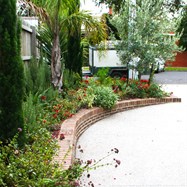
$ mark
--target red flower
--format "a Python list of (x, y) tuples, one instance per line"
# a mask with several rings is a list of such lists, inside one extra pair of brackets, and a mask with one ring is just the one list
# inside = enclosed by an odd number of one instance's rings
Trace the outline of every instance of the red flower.
[(44, 119), (43, 122), (44, 123), (48, 122)]
[(70, 113), (67, 111), (64, 113), (65, 118), (66, 117), (68, 117)]
[(113, 91), (115, 94), (118, 90), (118, 86), (113, 86)]
[(88, 84), (90, 82), (88, 80), (84, 80), (84, 83)]
[(74, 115), (71, 113), (70, 112), (69, 117), (72, 117)]
[(43, 101), (46, 100), (46, 96), (41, 96), (41, 100)]
[(127, 78), (123, 77), (119, 80), (126, 82)]
[(57, 114), (53, 114), (53, 117), (56, 118), (57, 118)]
[(121, 163), (121, 161), (116, 159), (117, 160), (115, 160), (118, 165), (122, 164)]
[(148, 83), (147, 85), (146, 83), (143, 87), (144, 89), (148, 89), (149, 87)]
[(119, 150), (116, 148), (114, 148), (114, 152), (117, 153), (119, 153)]
[(92, 162), (92, 160), (87, 160), (87, 165), (91, 164)]
[(145, 79), (140, 80), (141, 83), (148, 83), (149, 81)]
[(62, 132), (60, 135), (60, 140), (66, 139), (65, 138), (65, 136)]
[(80, 186), (79, 182), (78, 181), (74, 181), (70, 183), (71, 185), (71, 186), (75, 187)]
[(59, 110), (55, 110), (55, 113), (59, 113)]
[(59, 109), (63, 107), (59, 104), (57, 105)]

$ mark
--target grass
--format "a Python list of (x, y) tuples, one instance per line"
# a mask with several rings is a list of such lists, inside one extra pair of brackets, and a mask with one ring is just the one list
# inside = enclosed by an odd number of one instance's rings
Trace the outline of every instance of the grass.
[(187, 67), (165, 67), (165, 71), (187, 71)]

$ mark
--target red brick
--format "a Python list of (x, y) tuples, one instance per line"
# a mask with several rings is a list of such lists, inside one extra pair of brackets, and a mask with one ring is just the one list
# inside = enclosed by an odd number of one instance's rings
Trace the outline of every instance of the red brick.
[[(66, 169), (72, 164), (75, 154), (75, 146), (79, 137), (80, 137), (82, 133), (84, 133), (86, 129), (97, 121), (117, 112), (121, 112), (126, 110), (155, 104), (159, 104), (171, 102), (181, 102), (181, 98), (171, 97), (165, 97), (167, 98), (157, 99), (153, 98), (143, 99), (137, 99), (121, 101), (117, 102), (116, 106), (111, 110), (106, 110), (97, 107), (89, 109), (82, 109), (76, 114), (73, 117), (66, 120), (61, 124), (61, 128), (60, 133), (62, 133), (66, 136), (64, 140), (58, 140), (58, 143), (60, 147), (58, 155), (54, 157), (54, 161), (56, 161), (62, 164), (65, 169)], [(64, 157), (67, 153), (67, 157), (64, 161)]]

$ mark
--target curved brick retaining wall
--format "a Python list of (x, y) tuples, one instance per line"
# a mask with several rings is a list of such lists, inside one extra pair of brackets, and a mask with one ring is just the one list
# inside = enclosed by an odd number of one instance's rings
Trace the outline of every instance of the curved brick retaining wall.
[(105, 110), (101, 108), (96, 107), (89, 109), (82, 109), (76, 114), (72, 117), (66, 120), (62, 123), (60, 133), (58, 139), (58, 143), (60, 147), (59, 151), (58, 156), (55, 157), (54, 160), (60, 163), (64, 168), (68, 168), (72, 163), (74, 159), (75, 155), (75, 151), (76, 145), (78, 139), (85, 130), (90, 126), (96, 122), (113, 114), (127, 110), (140, 107), (152, 105), (161, 104), (172, 102), (181, 102), (181, 98), (171, 97), (166, 97), (168, 98), (155, 99), (157, 98), (140, 99), (126, 100), (118, 102), (115, 107), (111, 110)]

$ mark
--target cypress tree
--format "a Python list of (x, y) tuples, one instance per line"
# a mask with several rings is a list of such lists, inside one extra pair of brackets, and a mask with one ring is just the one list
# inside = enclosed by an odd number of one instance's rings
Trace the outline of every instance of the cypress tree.
[[(72, 25), (69, 29), (68, 27), (67, 47), (67, 53), (65, 59), (66, 57), (65, 67), (71, 71), (69, 72), (74, 72), (80, 74), (78, 75), (82, 76), (82, 71), (83, 53), (83, 47), (81, 44), (81, 21), (78, 21), (72, 20), (73, 30), (72, 29)], [(74, 14), (79, 11), (80, 5), (80, 0), (75, 0), (74, 3), (70, 9), (69, 10), (69, 16), (73, 15)]]
[(20, 32), (21, 33), (20, 21), (18, 19), (16, 13), (16, 0), (0, 0), (0, 139), (5, 145), (12, 138), (13, 138), (15, 134), (19, 132), (19, 136), (18, 140), (20, 145), (22, 145), (24, 141), (24, 124), (22, 107), (23, 97), (24, 78), (23, 69), (23, 63), (21, 59)]

